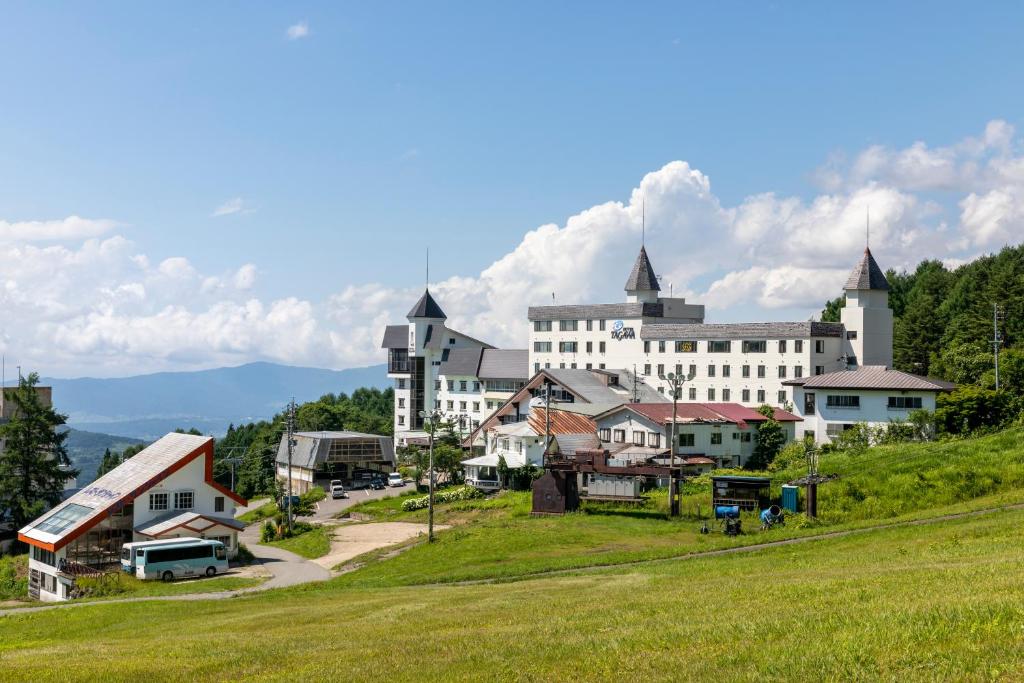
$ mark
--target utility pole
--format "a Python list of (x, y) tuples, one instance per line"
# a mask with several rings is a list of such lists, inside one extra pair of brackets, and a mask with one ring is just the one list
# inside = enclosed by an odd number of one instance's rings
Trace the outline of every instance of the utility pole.
[(663, 375), (659, 378), (667, 382), (672, 393), (673, 405), (672, 422), (670, 428), (670, 468), (669, 501), (670, 516), (678, 516), (678, 500), (677, 483), (674, 475), (675, 465), (675, 457), (678, 408), (678, 399), (681, 393), (681, 389), (685, 381), (693, 378), (689, 376), (685, 377), (681, 374), (671, 373)]
[(287, 512), (288, 530), (290, 536), (293, 530), (292, 479), (292, 463), (294, 440), (295, 403), (293, 397), (288, 407), (287, 422), (287, 454), (288, 458), (287, 495)]
[(549, 381), (545, 381), (545, 399), (546, 403), (545, 408), (545, 436), (544, 449), (542, 453), (542, 468), (546, 463), (547, 454), (550, 446), (551, 422), (550, 414), (551, 392), (551, 384)]
[(814, 519), (817, 515), (817, 496), (818, 474), (818, 450), (814, 443), (806, 443), (806, 456), (808, 466), (806, 512), (808, 517)]
[(428, 484), (428, 543), (434, 542), (434, 496), (435, 484), (434, 461), (433, 455), (434, 447), (434, 438), (436, 425), (436, 421), (441, 414), (437, 409), (430, 411), (419, 411), (420, 418), (429, 419), (428, 464), (429, 477)]
[(995, 390), (998, 391), (1000, 387), (999, 362), (1000, 348), (1002, 339), (999, 327), (999, 323), (1003, 316), (999, 309), (998, 303), (993, 303), (993, 337), (992, 342), (994, 354), (995, 386)]

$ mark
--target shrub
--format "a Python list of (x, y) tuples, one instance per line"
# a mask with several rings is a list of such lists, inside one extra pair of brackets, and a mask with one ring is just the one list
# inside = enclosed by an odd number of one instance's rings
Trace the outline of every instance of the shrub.
[(312, 505), (326, 498), (326, 494), (323, 488), (318, 486), (316, 486), (300, 496), (300, 503), (312, 507)]
[(277, 538), (277, 528), (273, 521), (267, 520), (264, 524), (261, 533), (261, 542), (271, 542)]
[(0, 556), (0, 600), (23, 598), (27, 597), (28, 568), (27, 555)]
[[(435, 503), (437, 504), (468, 500), (484, 496), (478, 489), (468, 486), (462, 486), (449, 489), (439, 492), (435, 492)], [(402, 507), (403, 511), (413, 511), (429, 507), (429, 494), (428, 496), (417, 498), (410, 498), (402, 503)]]
[(126, 593), (129, 589), (125, 575), (121, 571), (110, 572), (94, 576), (82, 576), (77, 578), (75, 582), (75, 592), (78, 597), (106, 597)]

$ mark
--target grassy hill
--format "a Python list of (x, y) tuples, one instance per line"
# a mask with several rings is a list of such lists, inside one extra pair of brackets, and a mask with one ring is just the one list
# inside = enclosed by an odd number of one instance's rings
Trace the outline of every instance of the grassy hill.
[(73, 464), (80, 472), (76, 482), (80, 488), (94, 481), (96, 472), (105, 450), (109, 449), (113, 452), (123, 451), (126, 447), (144, 442), (139, 439), (73, 429), (68, 430), (69, 434), (66, 443), (69, 456)]

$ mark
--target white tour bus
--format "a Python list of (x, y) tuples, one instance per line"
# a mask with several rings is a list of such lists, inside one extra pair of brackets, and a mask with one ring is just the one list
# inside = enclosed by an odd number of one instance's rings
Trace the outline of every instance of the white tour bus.
[(178, 578), (203, 575), (212, 576), (228, 568), (227, 549), (221, 541), (198, 539), (192, 539), (190, 543), (179, 543), (135, 549), (136, 576), (141, 579), (159, 579), (169, 581)]
[(122, 570), (127, 573), (132, 574), (136, 574), (136, 550), (151, 547), (193, 542), (199, 539), (189, 537), (126, 543), (122, 546), (121, 555), (121, 562)]

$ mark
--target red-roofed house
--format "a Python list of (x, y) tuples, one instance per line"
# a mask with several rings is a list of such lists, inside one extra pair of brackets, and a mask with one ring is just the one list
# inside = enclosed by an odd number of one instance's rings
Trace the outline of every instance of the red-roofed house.
[(30, 545), (29, 572), (29, 594), (45, 601), (68, 600), (78, 574), (88, 570), (120, 565), (122, 547), (124, 543), (188, 537), (223, 541), (231, 557), (237, 552), (237, 533), (245, 526), (234, 519), (235, 504), (246, 505), (246, 500), (213, 480), (213, 438), (171, 432), (20, 530), (17, 538)]
[[(679, 403), (676, 408), (676, 454), (683, 462), (702, 469), (713, 466), (742, 466), (754, 451), (758, 426), (767, 419), (754, 409), (736, 403)], [(594, 417), (600, 440), (621, 459), (668, 455), (674, 406), (670, 403), (627, 403), (608, 410)], [(779, 408), (774, 408), (774, 418), (781, 423), (788, 442), (795, 438), (795, 425), (802, 419)]]

